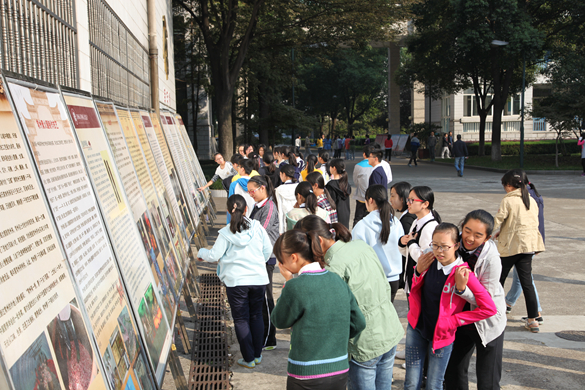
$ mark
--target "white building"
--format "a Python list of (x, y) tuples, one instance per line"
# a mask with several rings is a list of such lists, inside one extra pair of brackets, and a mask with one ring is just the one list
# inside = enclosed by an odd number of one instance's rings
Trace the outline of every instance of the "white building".
[[(478, 141), (480, 120), (477, 114), (477, 106), (472, 88), (456, 94), (446, 96), (440, 100), (434, 100), (429, 104), (430, 99), (425, 97), (422, 93), (413, 92), (412, 107), (412, 115), (414, 123), (430, 122), (440, 127), (442, 132), (453, 131), (454, 135), (461, 134), (464, 141)], [(541, 118), (532, 118), (529, 113), (534, 100), (547, 95), (550, 91), (550, 86), (544, 78), (539, 78), (535, 84), (525, 89), (525, 118), (524, 122), (525, 140), (554, 139), (556, 133), (549, 131), (549, 125)], [(502, 116), (502, 128), (501, 137), (502, 141), (520, 140), (521, 110), (521, 94), (517, 93), (509, 98)], [(490, 113), (486, 120), (486, 142), (490, 142), (493, 117)]]

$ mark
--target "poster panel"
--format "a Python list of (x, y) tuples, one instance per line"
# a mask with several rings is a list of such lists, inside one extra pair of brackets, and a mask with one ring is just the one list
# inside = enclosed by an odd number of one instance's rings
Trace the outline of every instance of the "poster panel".
[[(163, 302), (146, 254), (143, 249), (141, 236), (131, 214), (127, 197), (119, 175), (118, 169), (96, 111), (93, 101), (89, 98), (66, 93), (63, 97), (67, 106), (80, 145), (109, 234), (111, 238), (116, 256), (139, 327), (152, 362), (158, 361), (163, 371), (165, 365), (160, 363), (165, 361), (171, 343), (172, 333), (170, 325), (171, 321), (163, 311), (162, 325), (153, 335), (151, 325), (143, 322), (144, 316), (138, 309), (143, 306), (148, 294), (153, 290), (157, 301)], [(135, 358), (128, 367), (130, 373), (134, 375)], [(123, 379), (128, 375), (122, 374), (122, 386), (124, 389), (128, 382)], [(153, 364), (153, 372), (160, 368)], [(128, 331), (134, 331), (130, 325)]]
[(400, 153), (404, 152), (405, 147), (408, 140), (409, 135), (407, 134), (402, 134), (398, 135), (394, 134), (396, 135), (392, 135), (393, 145), (393, 152), (396, 153)]
[[(131, 316), (127, 297), (106, 232), (106, 228), (99, 214), (97, 202), (68, 119), (67, 110), (58, 92), (50, 89), (33, 88), (10, 81), (9, 87), (29, 144), (35, 159), (41, 178), (74, 278), (90, 320), (100, 355), (105, 366), (113, 362), (114, 366), (106, 370), (108, 374), (114, 370), (120, 378), (128, 374), (130, 362), (135, 362), (140, 349), (135, 334), (136, 327)], [(163, 322), (160, 304), (151, 289), (147, 294), (143, 304), (148, 307), (148, 312), (141, 320), (152, 325), (153, 331), (168, 335), (167, 324)], [(108, 381), (115, 387), (122, 386), (115, 377), (109, 376)], [(164, 362), (154, 361), (152, 366), (164, 365)]]
[(167, 148), (165, 155), (161, 146), (158, 141), (153, 123), (148, 113), (141, 111), (140, 113), (151, 149), (165, 188), (168, 194), (172, 196), (171, 202), (178, 219), (182, 219), (185, 226), (186, 234), (185, 241), (188, 246), (194, 233), (195, 225), (192, 220), (185, 197), (183, 195), (176, 169)]
[[(159, 247), (162, 252), (162, 258), (166, 260), (164, 266), (169, 268), (163, 274), (163, 280), (165, 275), (169, 276), (168, 284), (171, 294), (165, 294), (171, 308), (175, 308), (180, 294), (180, 285), (183, 278), (183, 271), (181, 267), (186, 261), (187, 257), (184, 252), (174, 215), (169, 212), (169, 207), (165, 197), (165, 191), (162, 180), (158, 180), (158, 187), (154, 178), (158, 172), (156, 166), (151, 167), (155, 170), (155, 174), (151, 174), (150, 166), (154, 165), (152, 158), (152, 153), (149, 154), (151, 161), (149, 165), (147, 155), (143, 151), (134, 126), (134, 122), (129, 111), (124, 109), (115, 108), (120, 122), (125, 140), (141, 187), (144, 192), (144, 195), (153, 225), (158, 228), (163, 245)], [(171, 269), (172, 265), (177, 265), (174, 273)], [(142, 121), (139, 117), (138, 125), (141, 125)], [(174, 281), (169, 278), (175, 277)]]
[[(154, 191), (154, 187), (146, 170), (146, 166), (138, 145), (130, 140), (129, 145), (134, 145), (134, 156), (137, 162), (134, 166), (130, 150), (125, 141), (121, 124), (117, 116), (113, 104), (96, 102), (96, 105), (112, 151), (125, 190), (129, 201), (134, 222), (140, 232), (143, 249), (149, 260), (157, 288), (162, 295), (163, 303), (170, 322), (174, 322), (176, 306), (177, 298), (172, 294), (179, 294), (179, 287), (176, 281), (180, 279), (180, 269), (177, 263), (177, 256), (164, 225), (161, 220), (159, 212), (160, 206)], [(129, 116), (126, 115), (125, 126), (132, 126)], [(138, 171), (140, 171), (143, 183), (139, 182)]]
[[(151, 113), (151, 117), (156, 137), (165, 158), (165, 161), (170, 160), (167, 166), (169, 168), (169, 175), (173, 184), (177, 191), (182, 191), (194, 220), (195, 226), (199, 226), (199, 216), (203, 211), (203, 206), (199, 201), (197, 192), (191, 180), (188, 180), (189, 176), (185, 171), (185, 162), (182, 155), (180, 156), (175, 153), (170, 149), (162, 129), (166, 124), (157, 120), (159, 119), (155, 113)], [(167, 122), (167, 117), (161, 113), (160, 120)]]
[[(189, 157), (189, 161), (191, 164), (193, 174), (196, 178), (196, 187), (199, 188), (205, 185), (207, 181), (204, 174), (187, 132), (182, 119), (180, 115), (176, 115), (175, 118), (176, 122), (175, 123), (176, 127), (179, 131), (181, 141), (185, 151)], [(208, 187), (203, 193), (206, 199), (206, 204), (208, 204), (211, 197), (211, 193)]]
[[(99, 364), (76, 295), (65, 258), (47, 205), (34, 169), (34, 165), (4, 89), (0, 87), (0, 217), (2, 223), (0, 230), (0, 347), (7, 371), (16, 390), (33, 390), (39, 388), (63, 389), (76, 388), (84, 390), (107, 389), (104, 379), (98, 369)], [(0, 381), (0, 388), (9, 389), (5, 376)]]

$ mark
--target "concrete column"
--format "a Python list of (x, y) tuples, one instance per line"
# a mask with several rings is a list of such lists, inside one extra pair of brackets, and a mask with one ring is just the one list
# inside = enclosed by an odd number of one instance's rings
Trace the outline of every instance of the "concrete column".
[(415, 82), (412, 90), (411, 111), (412, 119), (413, 123), (424, 123), (426, 120), (426, 104), (425, 96), (423, 92), (416, 92), (424, 87), (421, 83)]
[(150, 76), (151, 106), (156, 112), (157, 116), (160, 116), (159, 93), (158, 59), (157, 33), (156, 16), (156, 5), (155, 0), (148, 0), (147, 3), (148, 27), (149, 44)]
[(396, 72), (400, 66), (400, 47), (391, 41), (388, 48), (388, 115), (389, 119), (388, 124), (388, 132), (391, 134), (400, 134), (400, 89), (394, 78)]

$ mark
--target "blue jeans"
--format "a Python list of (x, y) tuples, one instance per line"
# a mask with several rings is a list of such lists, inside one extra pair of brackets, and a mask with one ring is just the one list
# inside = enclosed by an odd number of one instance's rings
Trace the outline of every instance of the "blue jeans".
[[(515, 267), (514, 266), (513, 273), (513, 277), (511, 289), (510, 289), (505, 298), (506, 304), (510, 306), (514, 306), (516, 302), (519, 298), (521, 293), (522, 293), (522, 289), (520, 281)], [(532, 281), (536, 295), (536, 299), (538, 307), (538, 312), (542, 312), (542, 308), (541, 308), (536, 287), (532, 277)]]
[(348, 160), (350, 159), (350, 150), (348, 149), (346, 149), (345, 155), (345, 159)]
[(463, 175), (465, 157), (455, 157), (455, 165), (454, 163), (456, 170), (461, 174), (459, 175)]
[(408, 324), (406, 336), (406, 370), (404, 390), (416, 390), (420, 389), (423, 375), (423, 369), (425, 360), (428, 354), (429, 360), (427, 374), (427, 379), (426, 390), (442, 390), (444, 377), (453, 347), (453, 343), (443, 348), (432, 351), (432, 342), (424, 338), (418, 329), (414, 329)]
[(392, 378), (394, 361), (396, 350), (396, 346), (389, 351), (373, 359), (363, 362), (357, 362), (352, 358), (350, 361), (348, 390), (390, 389), (392, 385)]

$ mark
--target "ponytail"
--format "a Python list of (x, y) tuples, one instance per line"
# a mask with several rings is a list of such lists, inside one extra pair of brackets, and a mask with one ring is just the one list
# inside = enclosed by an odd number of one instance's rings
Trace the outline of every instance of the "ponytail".
[(418, 198), (423, 201), (429, 203), (428, 208), (437, 222), (439, 223), (443, 222), (438, 212), (433, 208), (434, 204), (434, 194), (431, 188), (427, 186), (416, 186), (411, 189), (411, 191), (414, 191)]
[(258, 175), (249, 179), (249, 182), (253, 182), (254, 183), (259, 187), (264, 186), (266, 190), (267, 196), (268, 199), (272, 199), (272, 200), (278, 210), (278, 205), (276, 197), (274, 195), (275, 191), (274, 186), (272, 182), (268, 177), (262, 175)]
[(528, 187), (530, 187), (534, 193), (536, 197), (540, 197), (540, 195), (537, 190), (533, 183), (530, 182), (525, 172), (523, 171), (524, 174), (523, 177), (524, 184)]
[(525, 172), (521, 169), (513, 169), (505, 173), (501, 180), (502, 185), (508, 185), (514, 188), (521, 190), (521, 197), (524, 204), (527, 210), (531, 209), (530, 208), (530, 196), (525, 184), (528, 180)]
[(294, 227), (295, 230), (300, 230), (306, 232), (315, 232), (320, 237), (326, 239), (338, 241), (340, 240), (344, 242), (350, 242), (352, 238), (351, 233), (344, 225), (340, 223), (328, 224), (321, 218), (315, 215), (308, 215), (296, 223)]
[(310, 173), (314, 171), (315, 170), (315, 166), (317, 162), (317, 158), (315, 155), (311, 154), (312, 155), (308, 155), (306, 159), (307, 165), (307, 173)]
[(382, 224), (382, 229), (380, 233), (380, 240), (383, 245), (386, 245), (391, 231), (391, 218), (393, 221), (394, 215), (394, 210), (388, 201), (387, 190), (383, 185), (371, 185), (366, 191), (365, 196), (366, 201), (373, 199), (377, 206)]
[(233, 234), (240, 233), (244, 230), (249, 229), (250, 225), (248, 221), (245, 217), (245, 213), (247, 204), (243, 196), (238, 194), (234, 194), (228, 198), (227, 203), (227, 210), (231, 217), (230, 224), (230, 230)]
[(284, 146), (283, 148), (285, 156), (288, 158), (288, 163), (293, 166), (296, 167), (297, 167), (298, 164), (297, 163), (296, 157), (293, 150), (288, 146)]
[(330, 166), (336, 168), (337, 174), (341, 176), (339, 180), (339, 186), (344, 195), (348, 196), (350, 192), (350, 188), (348, 179), (348, 175), (345, 169), (345, 164), (343, 160), (339, 158), (331, 160)]
[(293, 183), (297, 182), (297, 180), (295, 177), (295, 175), (296, 171), (294, 167), (289, 164), (286, 164), (280, 168), (280, 173), (283, 173), (285, 176), (293, 181)]
[(306, 182), (310, 183), (312, 186), (317, 185), (318, 188), (324, 191), (324, 192), (332, 210), (336, 210), (336, 204), (329, 192), (325, 187), (325, 183), (323, 175), (320, 171), (315, 171), (310, 173), (306, 177)]
[(312, 190), (312, 187), (310, 183), (305, 181), (298, 184), (295, 189), (295, 196), (300, 195), (305, 199), (305, 206), (312, 214), (316, 214), (318, 205), (317, 197), (315, 195)]
[(290, 230), (279, 236), (274, 245), (273, 251), (279, 263), (283, 264), (283, 254), (287, 254), (289, 255), (295, 253), (303, 259), (311, 263), (318, 262), (323, 269), (325, 267), (324, 254), (320, 244), (319, 237), (316, 232), (304, 232), (300, 230)]

